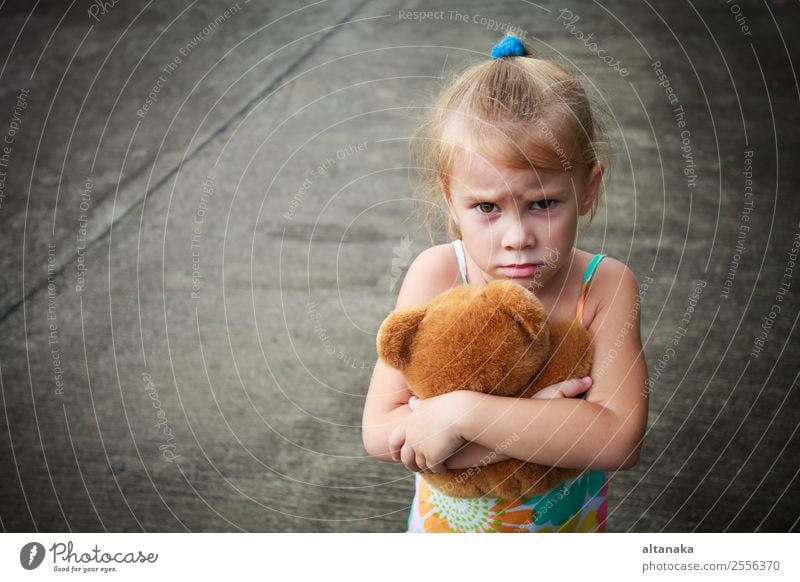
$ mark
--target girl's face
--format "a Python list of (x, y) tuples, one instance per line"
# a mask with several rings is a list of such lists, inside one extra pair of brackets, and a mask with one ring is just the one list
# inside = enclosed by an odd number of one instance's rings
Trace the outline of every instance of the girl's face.
[(452, 218), (460, 228), (464, 245), (469, 255), (481, 270), (487, 282), (498, 279), (510, 279), (535, 292), (554, 279), (561, 269), (571, 261), (579, 217), (589, 212), (599, 186), (603, 168), (596, 163), (589, 172), (571, 171), (567, 173), (529, 168), (517, 169), (494, 164), (479, 155), (462, 150), (456, 158), (450, 176), (448, 205)]

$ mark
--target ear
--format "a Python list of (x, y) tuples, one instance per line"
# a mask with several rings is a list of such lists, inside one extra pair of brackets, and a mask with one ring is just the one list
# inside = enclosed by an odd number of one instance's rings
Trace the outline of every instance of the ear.
[(377, 349), (379, 357), (389, 366), (401, 370), (405, 369), (410, 362), (410, 349), (420, 323), (426, 314), (427, 305), (403, 308), (392, 312), (385, 320), (378, 331), (377, 342)]
[(583, 197), (579, 207), (579, 213), (582, 217), (590, 211), (594, 201), (597, 198), (604, 171), (602, 164), (597, 160), (590, 166), (583, 190)]
[(536, 348), (545, 351), (549, 351), (549, 331), (547, 327), (547, 311), (535, 295), (512, 281), (499, 280), (490, 282), (485, 289), (484, 293), (488, 300), (504, 309), (527, 333), (536, 344)]

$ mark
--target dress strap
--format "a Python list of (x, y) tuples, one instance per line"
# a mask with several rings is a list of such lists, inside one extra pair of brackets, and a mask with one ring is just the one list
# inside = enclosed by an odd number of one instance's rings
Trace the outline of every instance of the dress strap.
[(461, 240), (452, 241), (458, 264), (459, 270), (461, 276), (462, 284), (466, 285), (468, 283), (467, 278), (467, 269), (465, 253), (463, 248), (463, 244)]
[(604, 254), (596, 254), (591, 260), (588, 265), (583, 277), (581, 289), (577, 304), (576, 314), (576, 318), (582, 326), (583, 318), (583, 312), (586, 294), (591, 281), (598, 265), (606, 255)]

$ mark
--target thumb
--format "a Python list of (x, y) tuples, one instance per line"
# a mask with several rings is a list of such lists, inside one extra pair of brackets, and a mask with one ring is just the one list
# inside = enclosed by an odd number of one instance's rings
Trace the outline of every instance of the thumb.
[(581, 394), (588, 390), (592, 384), (591, 377), (587, 377), (580, 379), (574, 379), (566, 380), (556, 384), (547, 387), (534, 394), (532, 398), (539, 399), (571, 398)]
[(592, 380), (590, 376), (582, 378), (571, 379), (563, 382), (560, 385), (560, 391), (564, 397), (571, 398), (579, 395), (587, 391), (592, 386)]

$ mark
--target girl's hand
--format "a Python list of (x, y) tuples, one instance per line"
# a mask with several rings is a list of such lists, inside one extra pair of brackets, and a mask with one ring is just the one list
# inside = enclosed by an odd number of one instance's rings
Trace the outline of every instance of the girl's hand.
[(408, 401), (413, 413), (390, 433), (388, 443), (393, 460), (401, 461), (410, 471), (440, 473), (447, 471), (445, 461), (468, 442), (460, 436), (457, 422), (464, 413), (467, 400), (470, 394), (464, 391), (457, 391), (435, 397), (422, 400)]
[[(592, 383), (591, 377), (587, 376), (581, 379), (571, 379), (546, 387), (530, 397), (536, 399), (572, 398), (585, 393), (591, 387)], [(412, 404), (409, 401), (409, 406)]]

